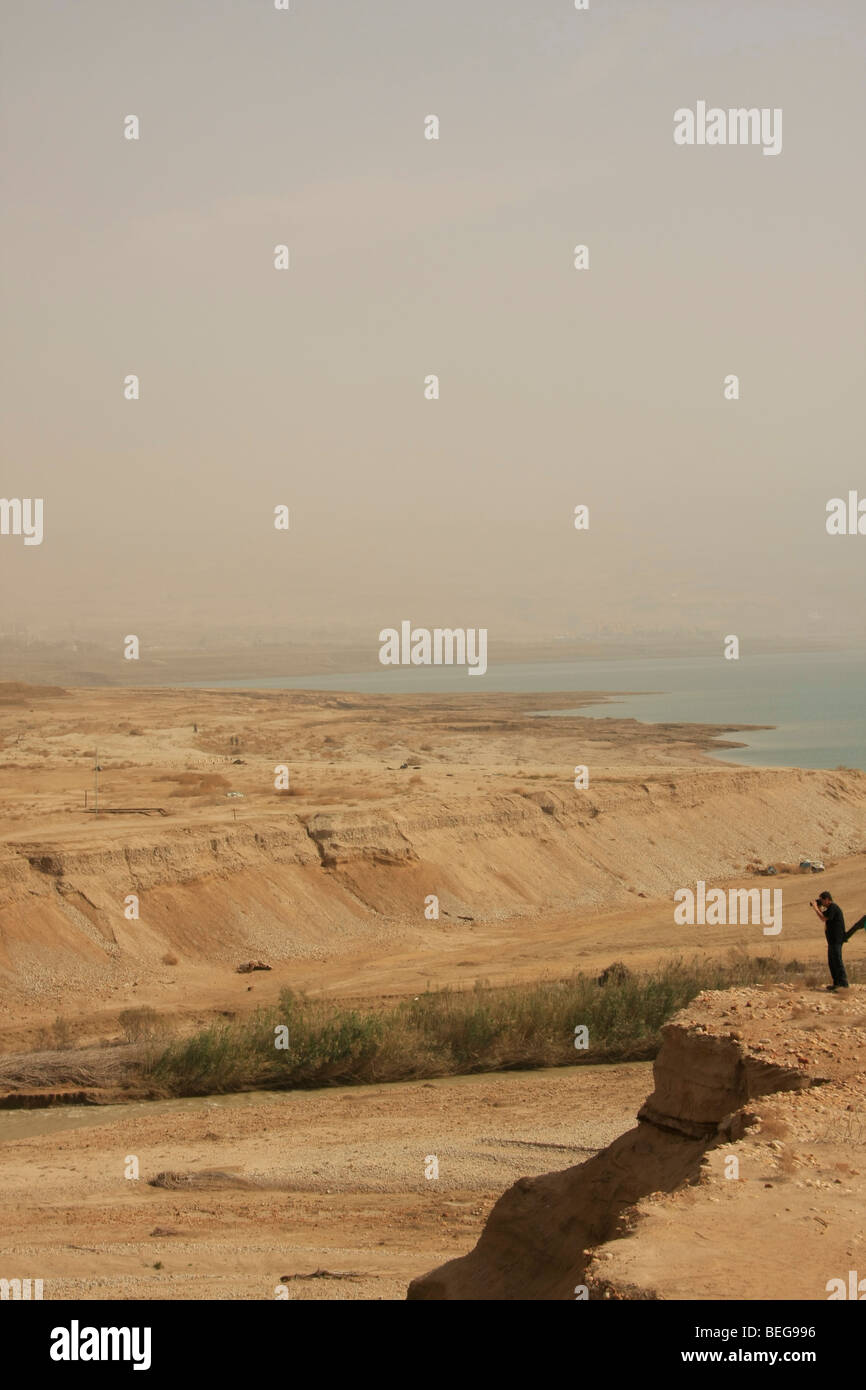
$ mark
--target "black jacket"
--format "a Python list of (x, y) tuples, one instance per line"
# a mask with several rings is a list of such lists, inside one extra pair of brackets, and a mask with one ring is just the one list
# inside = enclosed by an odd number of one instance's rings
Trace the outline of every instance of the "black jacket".
[(824, 913), (825, 925), (825, 936), (828, 944), (841, 945), (846, 939), (846, 932), (843, 913), (836, 902), (830, 904)]

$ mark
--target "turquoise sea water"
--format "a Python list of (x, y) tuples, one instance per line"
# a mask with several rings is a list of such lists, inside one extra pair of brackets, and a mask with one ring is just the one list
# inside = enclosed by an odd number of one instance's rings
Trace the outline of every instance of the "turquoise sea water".
[(591, 691), (658, 692), (618, 696), (616, 705), (599, 704), (572, 711), (564, 704), (562, 711), (611, 718), (631, 717), (648, 722), (682, 722), (746, 724), (773, 724), (775, 729), (736, 734), (748, 747), (719, 754), (727, 761), (756, 765), (832, 768), (842, 765), (866, 770), (866, 655), (859, 653), (804, 653), (745, 656), (734, 662), (717, 657), (623, 659), (496, 664), (493, 652), (485, 676), (468, 676), (464, 667), (387, 667), (358, 674), (197, 683), (208, 688), (302, 689), (368, 693), (462, 692), (475, 696), (487, 691), (543, 692), (556, 691)]

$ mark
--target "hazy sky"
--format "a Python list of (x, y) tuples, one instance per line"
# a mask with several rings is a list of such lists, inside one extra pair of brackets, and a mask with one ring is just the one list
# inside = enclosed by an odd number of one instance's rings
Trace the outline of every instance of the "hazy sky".
[[(866, 637), (865, 536), (828, 537), (825, 503), (866, 485), (864, 458), (864, 189), (866, 10), (863, 0), (593, 0), (587, 13), (565, 0), (295, 0), (286, 14), (264, 0), (5, 0), (2, 63), (3, 496), (44, 498), (43, 544), (0, 535), (1, 628), (17, 620), (39, 633), (243, 628), (370, 637), (402, 620), (543, 635), (603, 626), (763, 632), (827, 631), (856, 643)], [(773, 158), (752, 146), (676, 147), (672, 113), (697, 104), (783, 109), (783, 150)], [(141, 400), (123, 399), (126, 374), (140, 375)], [(575, 504), (590, 506), (590, 530), (573, 530)], [(291, 530), (274, 530), (273, 507), (290, 506)], [(289, 245), (291, 269), (273, 269), (275, 244)], [(740, 376), (740, 400), (723, 399), (726, 374)], [(424, 400), (424, 378), (438, 373), (441, 399)], [(589, 246), (590, 269), (573, 269), (575, 244)], [(140, 117), (141, 140), (123, 138), (126, 115)], [(428, 114), (441, 120), (439, 141), (423, 138)]]

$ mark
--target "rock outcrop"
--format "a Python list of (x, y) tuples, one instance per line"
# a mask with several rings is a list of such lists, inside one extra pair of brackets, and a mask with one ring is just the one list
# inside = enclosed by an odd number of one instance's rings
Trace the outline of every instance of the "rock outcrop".
[(847, 1278), (858, 1257), (866, 1277), (866, 1246), (863, 1242), (866, 1175), (866, 996), (862, 986), (834, 998), (791, 985), (706, 993), (667, 1025), (654, 1069), (655, 1089), (639, 1112), (637, 1126), (585, 1163), (558, 1173), (520, 1180), (499, 1199), (473, 1252), (412, 1282), (409, 1299), (740, 1298), (826, 1298), (833, 1278)]

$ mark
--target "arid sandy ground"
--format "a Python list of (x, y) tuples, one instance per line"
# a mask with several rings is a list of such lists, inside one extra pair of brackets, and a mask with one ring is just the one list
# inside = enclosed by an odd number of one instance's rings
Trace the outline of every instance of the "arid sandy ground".
[[(516, 1177), (579, 1161), (628, 1128), (651, 1083), (650, 1065), (641, 1063), (311, 1092), (56, 1111), (0, 1111), (0, 1277), (44, 1278), (46, 1298), (271, 1298), (283, 1275), (292, 1299), (403, 1299), (409, 1279), (473, 1246), (493, 1201)], [(274, 1183), (272, 1189), (232, 1189), (223, 1179), (202, 1190), (171, 1190), (147, 1185), (162, 1170), (200, 1173), (207, 1168)], [(139, 1181), (123, 1177), (129, 1155), (139, 1158)], [(429, 1156), (439, 1159), (439, 1179), (424, 1177)], [(304, 1278), (322, 1269), (347, 1278)]]
[[(271, 1000), (282, 984), (354, 997), (408, 993), (430, 986), (522, 979), (607, 965), (614, 957), (647, 963), (667, 952), (724, 951), (731, 946), (822, 956), (821, 928), (807, 906), (817, 880), (796, 874), (767, 881), (747, 872), (749, 863), (796, 862), (801, 853), (822, 854), (832, 871), (821, 878), (851, 910), (866, 911), (866, 773), (735, 769), (706, 755), (719, 731), (700, 726), (652, 726), (627, 719), (533, 718), (533, 709), (575, 708), (576, 695), (388, 698), (298, 693), (83, 690), (47, 694), (35, 688), (0, 686), (0, 740), (3, 762), (0, 831), (0, 1046), (30, 1047), (59, 1014), (76, 1042), (116, 1036), (116, 1015), (130, 1004), (150, 1004), (185, 1022)], [(780, 937), (765, 936), (754, 926), (683, 929), (672, 922), (672, 890), (697, 880), (784, 888), (785, 920)], [(84, 810), (98, 747), (101, 814)], [(270, 975), (237, 976), (236, 965), (260, 957), (275, 967)], [(576, 765), (589, 767), (590, 788), (574, 789)], [(429, 894), (439, 896), (439, 920), (424, 916)], [(125, 917), (130, 893), (139, 897), (139, 920)], [(279, 767), (288, 768), (289, 790), (274, 790)]]
[[(824, 971), (822, 931), (807, 903), (819, 886), (829, 886), (850, 914), (866, 912), (866, 773), (725, 767), (707, 754), (724, 731), (700, 726), (646, 726), (629, 719), (533, 718), (533, 710), (578, 707), (576, 695), (400, 697), (243, 692), (76, 690), (51, 692), (0, 687), (3, 809), (0, 828), (0, 1050), (42, 1048), (59, 1019), (66, 1043), (101, 1044), (122, 1037), (119, 1015), (131, 1006), (151, 1005), (180, 1031), (275, 1000), (281, 986), (372, 1002), (447, 984), (504, 983), (602, 968), (617, 959), (641, 968), (673, 955), (724, 954), (731, 948), (798, 959)], [(270, 1298), (281, 1277), (327, 1271), (352, 1278), (290, 1279), (290, 1297), (403, 1297), (408, 1279), (473, 1246), (493, 1199), (515, 1178), (577, 1161), (568, 1146), (599, 1147), (628, 1127), (650, 1086), (644, 1064), (280, 1095), (63, 1112), (0, 1111), (5, 1243), (0, 1276), (51, 1279), (54, 1296)], [(766, 936), (758, 925), (683, 928), (673, 922), (672, 892), (697, 881), (783, 890), (782, 935)], [(276, 1188), (153, 1189), (146, 1180), (161, 1170), (200, 1171), (208, 1167), (268, 1178)], [(824, 856), (827, 874), (756, 877), (758, 864), (794, 865), (802, 853)], [(100, 816), (84, 810), (98, 747)], [(273, 965), (270, 974), (238, 975), (236, 965), (253, 957)], [(426, 1155), (439, 1155), (441, 1177), (433, 1183), (422, 1175)], [(122, 1177), (130, 1153), (142, 1162), (138, 1183)], [(573, 786), (578, 764), (590, 768), (589, 789)], [(439, 919), (424, 916), (430, 894), (439, 897)], [(139, 918), (124, 915), (130, 893), (139, 899)], [(289, 768), (288, 792), (273, 785), (282, 766)], [(846, 947), (850, 959), (863, 956), (864, 936)]]

